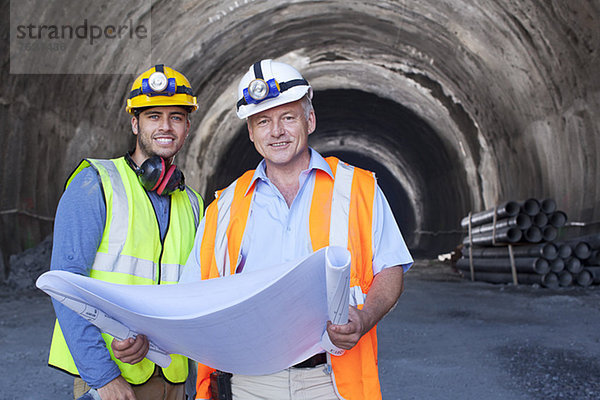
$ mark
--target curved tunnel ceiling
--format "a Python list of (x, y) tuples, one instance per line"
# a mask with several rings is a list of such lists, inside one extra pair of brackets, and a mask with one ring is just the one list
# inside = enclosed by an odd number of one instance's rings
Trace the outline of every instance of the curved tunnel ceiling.
[[(275, 58), (294, 64), (314, 86), (317, 129), (309, 141), (317, 150), (376, 171), (412, 251), (430, 255), (453, 248), (459, 240), (459, 219), (468, 213), (490, 207), (502, 200), (532, 197), (553, 197), (572, 219), (600, 219), (600, 186), (596, 185), (600, 164), (594, 161), (600, 148), (598, 107), (600, 103), (598, 69), (600, 6), (594, 1), (575, 2), (447, 1), (367, 1), (179, 1), (153, 1), (152, 12), (152, 61), (170, 64), (189, 76), (202, 109), (193, 116), (193, 130), (178, 163), (186, 171), (186, 181), (211, 200), (210, 192), (221, 187), (245, 169), (254, 167), (259, 159), (247, 138), (244, 122), (237, 119), (234, 110), (237, 81), (252, 63), (261, 58)], [(80, 157), (118, 155), (126, 145), (127, 117), (107, 121), (107, 116), (123, 115), (122, 104), (132, 76), (80, 76), (13, 77), (9, 80), (10, 106), (16, 116), (12, 124), (34, 144), (42, 131), (51, 133), (40, 153), (41, 165), (34, 171), (23, 170), (21, 176), (38, 183), (47, 172), (49, 151), (57, 155), (62, 176), (49, 178), (53, 185), (65, 177)], [(48, 187), (38, 195), (23, 186), (15, 196), (0, 188), (11, 202), (26, 196), (47, 201), (38, 207), (42, 214), (53, 212), (61, 187)], [(64, 99), (65, 88), (75, 84), (79, 87), (101, 87), (106, 96), (100, 98), (92, 92), (79, 92), (72, 98)], [(148, 67), (137, 60), (117, 59), (116, 64), (136, 64), (140, 72)], [(27, 105), (36, 107), (40, 112), (29, 121), (18, 117), (27, 115)], [(41, 84), (46, 98), (34, 97)], [(3, 173), (3, 183), (13, 178)], [(48, 230), (42, 221), (40, 231)]]

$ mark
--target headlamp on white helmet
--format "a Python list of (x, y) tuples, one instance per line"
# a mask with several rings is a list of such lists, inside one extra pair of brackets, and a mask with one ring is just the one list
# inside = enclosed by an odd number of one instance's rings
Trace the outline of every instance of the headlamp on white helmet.
[(280, 92), (278, 83), (273, 78), (266, 82), (262, 79), (256, 79), (252, 81), (244, 91), (244, 98), (247, 104), (257, 104), (266, 99), (271, 98), (278, 96)]
[(252, 65), (242, 79), (238, 87), (239, 99), (237, 103), (237, 114), (239, 118), (243, 119), (262, 111), (283, 104), (298, 100), (307, 94), (312, 98), (312, 89), (309, 84), (296, 69), (287, 64), (270, 60), (262, 60)]

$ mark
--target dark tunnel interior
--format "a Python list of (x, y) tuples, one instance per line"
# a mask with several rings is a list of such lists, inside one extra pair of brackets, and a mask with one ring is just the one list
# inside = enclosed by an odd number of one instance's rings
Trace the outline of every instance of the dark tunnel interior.
[(377, 178), (378, 185), (380, 186), (388, 202), (406, 241), (411, 240), (416, 228), (414, 211), (410, 205), (410, 201), (407, 193), (402, 185), (393, 175), (390, 171), (377, 160), (373, 158), (367, 157), (362, 153), (344, 150), (327, 153), (323, 153), (323, 156), (334, 156), (352, 165), (374, 172)]
[[(381, 187), (388, 200), (406, 241), (416, 256), (432, 256), (453, 248), (461, 236), (457, 230), (457, 223), (471, 207), (467, 194), (469, 190), (460, 158), (432, 127), (407, 108), (391, 100), (363, 91), (348, 89), (331, 89), (314, 93), (313, 103), (317, 117), (317, 129), (310, 137), (309, 144), (325, 156), (333, 155), (349, 163), (375, 172)], [(249, 140), (245, 124), (230, 142), (220, 161), (215, 173), (208, 181), (207, 194), (224, 187), (246, 170), (255, 168), (261, 158)], [(398, 177), (398, 170), (406, 179)], [(212, 199), (212, 193), (206, 200)]]

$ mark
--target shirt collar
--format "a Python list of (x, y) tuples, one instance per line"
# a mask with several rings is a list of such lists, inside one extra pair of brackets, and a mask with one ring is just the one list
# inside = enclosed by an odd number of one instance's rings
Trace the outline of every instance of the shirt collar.
[[(309, 165), (307, 171), (311, 171), (315, 169), (321, 170), (325, 172), (333, 179), (333, 174), (331, 168), (327, 162), (318, 152), (313, 149), (309, 147), (310, 155), (311, 155)], [(245, 192), (246, 196), (250, 190), (257, 180), (260, 179), (264, 181), (268, 180), (266, 173), (266, 164), (264, 158), (258, 165), (254, 173), (251, 181), (248, 187)]]

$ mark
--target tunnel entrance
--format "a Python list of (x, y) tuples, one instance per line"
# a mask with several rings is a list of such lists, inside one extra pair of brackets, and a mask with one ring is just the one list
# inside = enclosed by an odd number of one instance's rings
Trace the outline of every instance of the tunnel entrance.
[[(309, 145), (325, 156), (333, 155), (349, 163), (375, 172), (379, 183), (389, 202), (407, 244), (416, 257), (430, 257), (453, 249), (460, 240), (462, 234), (457, 231), (460, 220), (471, 207), (466, 174), (462, 161), (452, 144), (446, 143), (440, 134), (416, 114), (402, 105), (378, 95), (354, 89), (330, 89), (316, 92), (313, 101), (317, 118), (317, 129), (309, 138)], [(212, 191), (226, 186), (248, 169), (254, 169), (261, 159), (248, 137), (247, 127), (243, 126), (223, 150), (216, 173), (207, 180), (208, 199), (212, 199)]]

